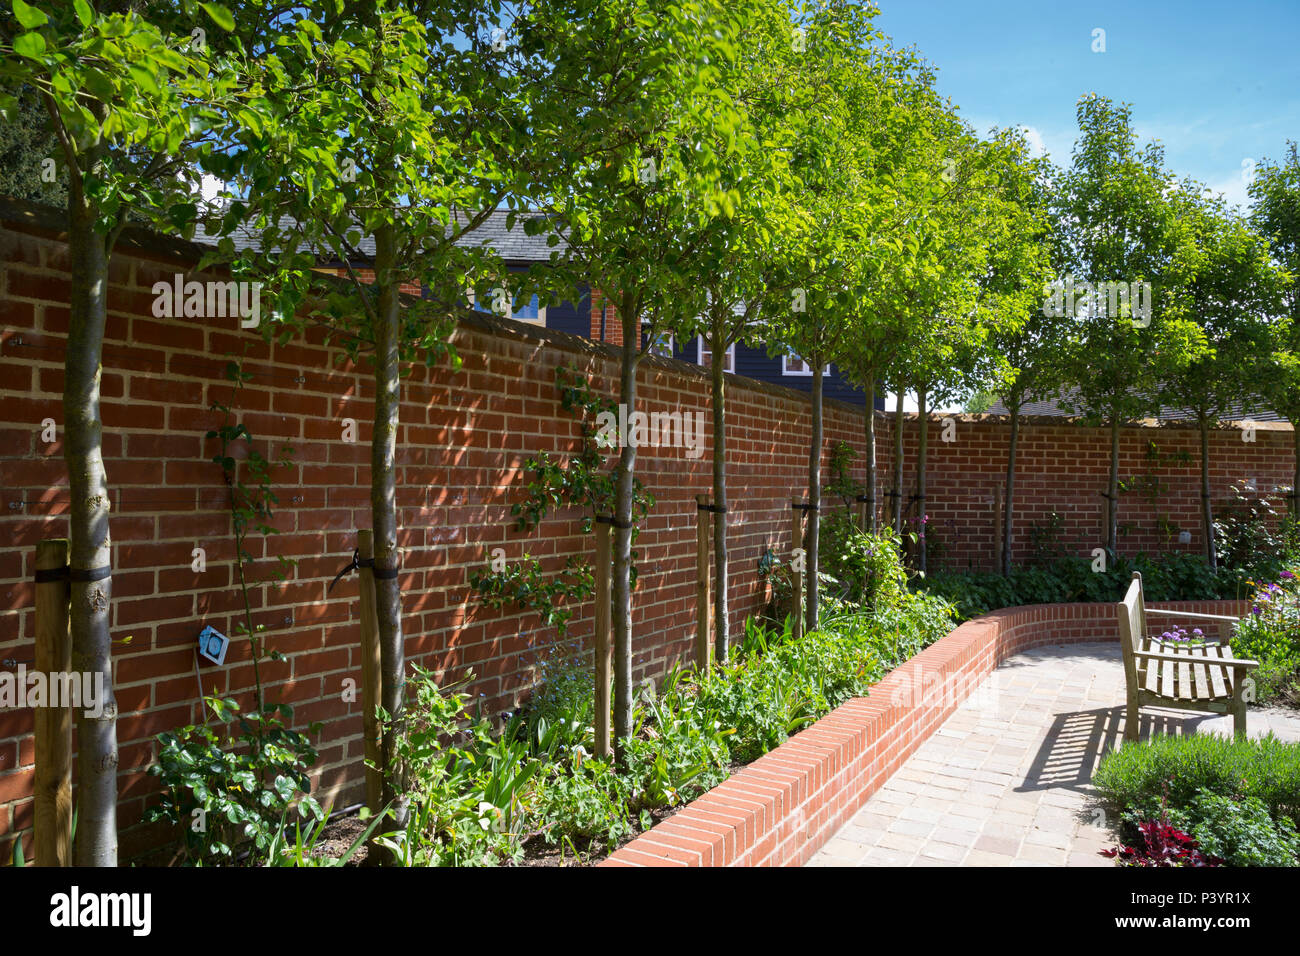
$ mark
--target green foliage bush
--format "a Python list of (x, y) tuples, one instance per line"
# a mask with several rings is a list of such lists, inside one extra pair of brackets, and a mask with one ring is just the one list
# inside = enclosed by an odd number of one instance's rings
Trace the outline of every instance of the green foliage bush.
[(158, 735), (159, 755), (148, 773), (160, 779), (164, 787), (161, 803), (145, 812), (145, 822), (167, 821), (183, 832), (182, 861), (199, 865), (233, 863), (249, 850), (253, 859), (263, 858), (281, 831), (284, 819), (292, 808), (301, 818), (323, 819), (325, 813), (310, 795), (310, 782), (307, 772), (317, 757), (307, 735), (288, 728), (283, 721), (292, 720), (292, 710), (286, 704), (241, 716), (234, 700), (206, 698), (207, 705), (226, 726), (224, 737), (207, 724), (190, 726)]
[(952, 611), (945, 601), (920, 595), (908, 606), (889, 606), (873, 613), (845, 608), (827, 614), (818, 630), (794, 641), (788, 623), (781, 632), (750, 621), (732, 662), (716, 669), (701, 683), (699, 694), (702, 705), (716, 713), (724, 725), (737, 731), (729, 746), (734, 758), (742, 762), (753, 760), (847, 700), (862, 695), (889, 670), (948, 632), (952, 626)]
[(438, 686), (432, 673), (418, 666), (408, 683), (407, 732), (399, 739), (398, 761), (403, 767), (411, 806), (405, 831), (382, 834), (377, 840), (394, 853), (399, 861), (408, 866), (451, 865), (493, 865), (511, 861), (523, 855), (518, 842), (524, 825), (523, 805), (530, 781), (538, 769), (525, 742), (506, 734), (496, 735), (489, 721), (472, 719), (467, 708), (468, 695)]
[(1198, 843), (1202, 853), (1221, 859), (1229, 866), (1300, 866), (1300, 838), (1291, 819), (1282, 815), (1275, 821), (1261, 801), (1256, 798), (1236, 799), (1206, 791), (1198, 794), (1186, 809), (1169, 813), (1171, 822), (1188, 832)]
[(1249, 496), (1234, 487), (1234, 497), (1215, 518), (1217, 569), (1213, 569), (1199, 554), (1176, 552), (1130, 557), (1109, 555), (1105, 572), (1093, 572), (1091, 557), (1069, 555), (1060, 544), (1061, 517), (1054, 512), (1045, 524), (1031, 526), (1034, 559), (1026, 565), (1014, 567), (1007, 577), (994, 572), (939, 571), (913, 581), (914, 586), (945, 596), (956, 605), (962, 621), (1002, 607), (1047, 603), (1114, 601), (1121, 599), (1134, 571), (1142, 572), (1148, 601), (1242, 599), (1250, 596), (1258, 581), (1281, 581), (1300, 564), (1300, 526), (1276, 509), (1267, 497)]
[(1116, 808), (1155, 814), (1164, 798), (1174, 810), (1188, 806), (1201, 791), (1227, 796), (1258, 799), (1275, 819), (1283, 816), (1295, 819), (1300, 810), (1300, 743), (1285, 743), (1271, 735), (1258, 739), (1231, 739), (1211, 734), (1181, 736), (1155, 736), (1149, 743), (1127, 745), (1104, 756), (1092, 781), (1104, 800)]
[(1063, 556), (1044, 566), (1016, 566), (1007, 577), (993, 572), (941, 572), (914, 580), (914, 586), (949, 599), (957, 608), (960, 620), (966, 620), (999, 608), (1035, 604), (1082, 602), (1109, 602), (1121, 600), (1134, 571), (1142, 572), (1146, 599), (1152, 601), (1239, 599), (1250, 595), (1250, 572), (1239, 569), (1221, 569), (1216, 573), (1198, 556), (1180, 552), (1154, 556), (1121, 557), (1109, 562), (1106, 572), (1093, 572), (1091, 558)]
[(1191, 836), (1204, 854), (1232, 866), (1300, 866), (1300, 839), (1293, 822), (1300, 803), (1300, 743), (1285, 743), (1270, 735), (1258, 740), (1227, 738), (1214, 735), (1156, 736), (1150, 742), (1127, 745), (1104, 756), (1093, 780), (1103, 800), (1119, 813), (1124, 830), (1131, 836), (1144, 821), (1163, 820)]
[(902, 563), (899, 541), (890, 529), (874, 535), (859, 529), (848, 512), (833, 512), (821, 524), (821, 540), (819, 546), (822, 567), (837, 586), (827, 591), (839, 599), (869, 610), (897, 606), (907, 596), (907, 573)]
[(1291, 516), (1278, 509), (1268, 497), (1248, 494), (1238, 486), (1233, 486), (1231, 503), (1221, 508), (1214, 521), (1216, 556), (1220, 566), (1248, 570), (1253, 577), (1273, 581), (1300, 556), (1300, 528)]
[(1253, 596), (1251, 612), (1236, 625), (1231, 643), (1236, 656), (1259, 660), (1262, 666), (1253, 674), (1256, 685), (1256, 698), (1261, 702), (1276, 698), (1300, 703), (1300, 581), (1292, 571), (1283, 569), (1275, 583), (1259, 584)]

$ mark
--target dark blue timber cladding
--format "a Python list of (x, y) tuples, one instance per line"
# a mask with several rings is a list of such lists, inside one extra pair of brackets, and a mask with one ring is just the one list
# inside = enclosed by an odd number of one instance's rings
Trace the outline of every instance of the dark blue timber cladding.
[[(738, 375), (811, 393), (812, 376), (783, 375), (781, 355), (770, 357), (764, 349), (739, 343), (736, 348), (734, 373)], [(823, 380), (823, 394), (825, 398), (832, 398), (857, 406), (865, 405), (863, 392), (843, 378), (832, 363), (830, 372)], [(698, 338), (693, 338), (686, 342), (675, 342), (673, 357), (694, 364), (699, 364)], [(884, 406), (883, 397), (877, 397), (875, 407), (882, 410)]]
[[(588, 286), (584, 285), (578, 289), (578, 299), (577, 303), (567, 300), (549, 303), (546, 308), (546, 327), (585, 338), (590, 338), (590, 291)], [(519, 274), (527, 271), (530, 264), (526, 262), (507, 262), (506, 267), (512, 273)]]
[[(781, 355), (769, 356), (765, 349), (738, 343), (736, 350), (736, 370), (737, 374), (778, 385), (782, 385), (810, 393), (812, 388), (812, 376), (783, 375)], [(823, 394), (825, 398), (832, 398), (858, 406), (864, 405), (864, 395), (861, 390), (844, 379), (837, 367), (832, 363), (829, 373), (823, 379)]]
[(546, 315), (546, 327), (589, 339), (591, 335), (591, 321), (590, 314), (591, 304), (589, 287), (581, 286), (578, 302), (564, 301), (548, 305)]

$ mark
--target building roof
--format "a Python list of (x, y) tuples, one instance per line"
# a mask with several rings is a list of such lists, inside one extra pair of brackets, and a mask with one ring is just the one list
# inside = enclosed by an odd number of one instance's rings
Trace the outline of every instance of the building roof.
[[(1023, 405), (1020, 412), (1021, 416), (1078, 417), (1083, 414), (1079, 401), (1077, 388), (1068, 388), (1054, 397), (1034, 397)], [(1231, 421), (1278, 422), (1286, 420), (1274, 411), (1257, 404), (1245, 404), (1237, 402), (1220, 411), (1217, 415), (1219, 421)], [(1193, 421), (1195, 416), (1188, 410), (1162, 405), (1154, 417), (1161, 422)], [(1009, 410), (999, 398), (986, 410), (989, 415), (1010, 415)]]
[[(469, 248), (486, 247), (492, 249), (505, 261), (520, 263), (548, 261), (552, 253), (563, 253), (566, 247), (562, 230), (546, 231), (534, 236), (525, 232), (525, 221), (531, 219), (545, 219), (544, 214), (536, 211), (516, 211), (514, 223), (507, 229), (507, 221), (511, 210), (497, 209), (477, 228), (461, 237), (456, 244)], [(241, 224), (230, 237), (237, 251), (259, 248), (260, 230)], [(373, 236), (364, 236), (358, 245), (362, 263), (373, 260), (375, 249)], [(206, 229), (201, 223), (194, 234), (194, 242), (216, 246), (219, 235)], [(286, 233), (294, 227), (294, 220), (288, 216), (279, 218), (278, 229)], [(322, 262), (333, 261), (332, 249), (317, 249)], [(548, 237), (553, 234), (559, 240), (553, 245), (548, 244)], [(457, 213), (458, 219), (463, 221), (464, 215)]]

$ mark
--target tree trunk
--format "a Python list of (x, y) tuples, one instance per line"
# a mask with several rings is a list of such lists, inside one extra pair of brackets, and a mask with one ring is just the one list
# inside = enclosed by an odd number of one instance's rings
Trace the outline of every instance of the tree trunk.
[(87, 716), (85, 707), (76, 711), (78, 759), (76, 805), (75, 864), (80, 867), (116, 867), (118, 851), (116, 818), (118, 754), (116, 732), (117, 709), (112, 683), (110, 608), (112, 589), (109, 517), (110, 501), (101, 449), (102, 429), (100, 406), (101, 352), (105, 326), (109, 252), (104, 239), (94, 228), (99, 212), (93, 202), (76, 195), (69, 201), (70, 319), (65, 358), (65, 381), (63, 397), (64, 455), (70, 483), (69, 536), (72, 667), (98, 684), (100, 716)]
[(866, 394), (865, 426), (866, 474), (866, 488), (865, 492), (867, 517), (865, 530), (872, 534), (878, 532), (878, 517), (876, 507), (876, 500), (878, 485), (878, 468), (876, 442), (876, 425), (874, 413), (875, 374), (870, 372), (866, 377), (864, 390)]
[(1300, 521), (1300, 420), (1293, 420), (1293, 444), (1294, 458), (1293, 481), (1291, 508), (1291, 514), (1293, 519)]
[(727, 525), (727, 494), (724, 366), (725, 362), (724, 326), (727, 316), (715, 308), (716, 313), (712, 321), (711, 364), (713, 434), (713, 505), (720, 510), (714, 513), (714, 646), (715, 660), (721, 663), (729, 658), (729, 627)]
[(904, 399), (904, 392), (901, 386), (896, 398), (896, 405), (894, 421), (893, 446), (894, 450), (892, 466), (893, 480), (892, 522), (896, 535), (902, 536), (903, 447)]
[[(631, 553), (631, 528), (634, 497), (634, 473), (637, 450), (630, 440), (624, 440), (615, 474), (615, 485), (612, 586), (612, 622), (614, 669), (614, 744), (616, 764), (625, 766), (625, 742), (631, 736), (633, 712), (632, 670)], [(636, 371), (639, 358), (639, 312), (634, 299), (624, 296), (620, 317), (623, 334), (620, 375), (620, 399), (629, 420), (636, 409)]]
[(918, 451), (917, 474), (917, 568), (923, 575), (927, 569), (926, 526), (927, 521), (926, 506), (926, 472), (928, 452), (928, 415), (927, 404), (928, 390), (925, 386), (918, 388)]
[(405, 828), (407, 811), (403, 771), (396, 761), (397, 744), (404, 729), (404, 689), (405, 667), (399, 577), (398, 525), (396, 503), (395, 453), (400, 409), (400, 358), (401, 310), (398, 287), (388, 278), (388, 272), (395, 264), (395, 235), (392, 227), (385, 225), (375, 230), (377, 311), (374, 363), (375, 402), (371, 454), (371, 501), (375, 559), (374, 571), (378, 632), (381, 660), (381, 703), (390, 718), (384, 729), (381, 751), (381, 768), (383, 775), (383, 802), (394, 807), (396, 829)]
[(1206, 559), (1211, 569), (1217, 569), (1217, 564), (1212, 507), (1210, 492), (1209, 457), (1209, 420), (1207, 414), (1201, 414), (1199, 418), (1201, 453), (1201, 490)]
[(1013, 538), (1012, 527), (1014, 511), (1015, 477), (1020, 411), (1020, 402), (1017, 397), (1010, 405), (1010, 428), (1009, 447), (1006, 476), (1004, 511), (1002, 534), (1002, 566), (999, 570), (1004, 575), (1009, 575), (1011, 570), (1011, 546)]
[(823, 368), (820, 356), (814, 356), (811, 404), (811, 437), (809, 459), (808, 517), (804, 543), (806, 556), (807, 582), (806, 586), (807, 604), (805, 611), (806, 633), (810, 633), (818, 628), (819, 583), (818, 578), (819, 559), (819, 511), (821, 496), (821, 481), (820, 470), (823, 440), (822, 400), (823, 396)]
[(1117, 555), (1118, 501), (1120, 436), (1120, 422), (1118, 416), (1112, 412), (1111, 423), (1111, 457), (1107, 493), (1108, 509), (1106, 535), (1106, 546), (1109, 553), (1108, 560), (1113, 560)]

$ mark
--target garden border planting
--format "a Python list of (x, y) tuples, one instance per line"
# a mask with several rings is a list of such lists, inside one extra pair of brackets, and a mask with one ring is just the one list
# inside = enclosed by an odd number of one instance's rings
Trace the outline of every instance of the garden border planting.
[[(602, 866), (734, 866), (803, 865), (1006, 658), (1037, 646), (1118, 640), (1113, 604), (1102, 602), (1004, 608), (966, 622), (894, 670), (871, 688), (870, 696), (849, 701), (612, 854)], [(1151, 607), (1198, 613), (1245, 615), (1249, 601), (1152, 602)]]

